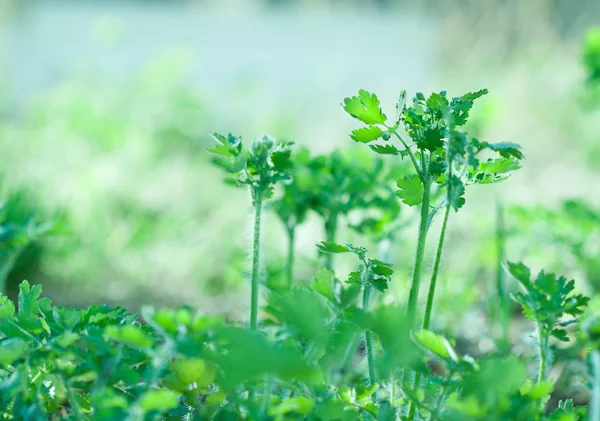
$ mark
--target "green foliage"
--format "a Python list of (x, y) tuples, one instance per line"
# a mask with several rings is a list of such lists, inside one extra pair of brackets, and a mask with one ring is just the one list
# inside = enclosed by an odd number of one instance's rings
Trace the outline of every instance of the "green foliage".
[[(558, 278), (553, 274), (540, 272), (535, 280), (532, 280), (529, 268), (521, 263), (512, 263), (508, 262), (508, 269), (512, 276), (520, 283), (524, 290), (514, 293), (513, 297), (522, 307), (525, 316), (535, 323), (537, 329), (539, 365), (538, 383), (544, 382), (546, 376), (550, 350), (549, 343), (550, 336), (565, 342), (569, 341), (565, 327), (576, 322), (578, 316), (584, 313), (584, 309), (590, 299), (580, 294), (573, 294), (575, 285), (573, 280), (568, 281), (563, 277)], [(564, 316), (570, 316), (570, 320), (564, 320)]]
[[(557, 406), (550, 403), (555, 384), (545, 378), (551, 360), (549, 338), (568, 339), (566, 327), (577, 322), (589, 299), (574, 293), (574, 282), (542, 272), (534, 281), (525, 265), (508, 263), (509, 270), (525, 290), (513, 294), (526, 316), (537, 324), (540, 369), (536, 384), (529, 376), (527, 358), (489, 353), (472, 357), (451, 337), (429, 328), (448, 215), (464, 206), (466, 185), (499, 182), (518, 167), (523, 155), (517, 145), (508, 142), (493, 144), (479, 141), (459, 129), (466, 124), (475, 100), (488, 92), (484, 90), (449, 99), (445, 92), (416, 95), (409, 106), (404, 91), (399, 98), (394, 121), (389, 125), (376, 95), (360, 90), (358, 96), (344, 99), (343, 109), (367, 126), (352, 131), (352, 140), (369, 145), (376, 158), (336, 151), (328, 155), (312, 157), (303, 149), (293, 155), (289, 144), (262, 135), (247, 147), (238, 136), (214, 134), (213, 161), (228, 173), (228, 182), (250, 189), (254, 212), (249, 326), (182, 307), (168, 311), (142, 307), (141, 318), (120, 308), (103, 305), (82, 309), (58, 307), (42, 296), (41, 286), (22, 282), (16, 304), (0, 295), (0, 420), (99, 420), (103, 421), (202, 420), (413, 421), (518, 420), (527, 421), (596, 421), (598, 402), (592, 401), (591, 411), (565, 400)], [(325, 236), (316, 247), (325, 256), (344, 254), (356, 257), (358, 265), (341, 281), (328, 258), (309, 283), (295, 282), (281, 288), (266, 280), (263, 284), (268, 289), (258, 324), (259, 300), (261, 212), (264, 200), (273, 198), (272, 207), (287, 231), (289, 243), (288, 278), (292, 281), (294, 231), (313, 211), (322, 218)], [(393, 239), (401, 214), (398, 196), (405, 206), (420, 206), (420, 221), (413, 279), (406, 307), (385, 295), (393, 281), (403, 279), (402, 270), (387, 262), (370, 256), (367, 248), (335, 241), (340, 220), (357, 232), (377, 241)], [(445, 209), (422, 327), (415, 321), (427, 232), (436, 213)], [(598, 325), (593, 317), (580, 333), (576, 350), (591, 348), (590, 355), (597, 357)], [(386, 161), (409, 159), (412, 170)], [(496, 158), (479, 158), (485, 150)]]
[(15, 268), (20, 257), (28, 250), (39, 244), (41, 240), (50, 235), (57, 232), (57, 224), (49, 221), (41, 222), (36, 220), (40, 211), (34, 208), (30, 192), (22, 188), (8, 193), (0, 204), (0, 294), (5, 292), (7, 279)]
[(251, 192), (254, 206), (263, 200), (271, 198), (275, 192), (273, 186), (278, 182), (289, 179), (288, 171), (291, 166), (291, 154), (290, 143), (281, 142), (277, 143), (271, 136), (265, 135), (255, 139), (248, 148), (244, 148), (241, 138), (230, 134), (226, 136), (216, 133), (211, 133), (212, 137), (217, 141), (217, 145), (207, 150), (216, 156), (213, 162), (232, 175), (226, 180), (238, 186), (248, 186)]
[(583, 313), (583, 309), (590, 299), (580, 294), (572, 294), (575, 285), (573, 280), (568, 281), (563, 277), (558, 278), (553, 274), (540, 272), (535, 280), (531, 280), (530, 269), (521, 263), (507, 263), (511, 275), (517, 279), (526, 291), (513, 293), (513, 297), (522, 307), (526, 317), (535, 323), (545, 337), (551, 335), (562, 341), (569, 341), (564, 327), (576, 321), (572, 319), (567, 323), (560, 320), (565, 316), (577, 317)]
[[(583, 199), (564, 200), (558, 207), (551, 208), (539, 205), (533, 206), (514, 206), (509, 210), (512, 221), (509, 240), (512, 248), (519, 249), (528, 254), (536, 254), (547, 266), (553, 265), (552, 270), (559, 267), (582, 271), (588, 284), (595, 289), (600, 288), (600, 256), (597, 245), (600, 238), (600, 210)], [(526, 246), (534, 241), (543, 241), (547, 246), (540, 250)]]
[(583, 62), (587, 72), (590, 81), (596, 81), (600, 80), (600, 28), (589, 28), (586, 34), (583, 45)]

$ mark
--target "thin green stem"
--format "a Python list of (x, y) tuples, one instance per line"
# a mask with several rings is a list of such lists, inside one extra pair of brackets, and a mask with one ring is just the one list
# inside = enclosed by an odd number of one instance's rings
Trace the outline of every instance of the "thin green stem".
[(592, 368), (592, 378), (593, 384), (592, 391), (590, 399), (590, 416), (589, 421), (600, 421), (600, 351), (596, 350), (592, 350), (590, 357), (590, 360)]
[(496, 283), (499, 305), (500, 303), (500, 321), (502, 332), (500, 348), (504, 351), (508, 350), (510, 341), (509, 334), (510, 325), (509, 302), (505, 291), (504, 280), (504, 269), (502, 265), (504, 260), (505, 240), (505, 230), (503, 210), (502, 204), (498, 203), (497, 206), (496, 231), (497, 264), (496, 271)]
[(258, 298), (260, 257), (260, 232), (261, 224), (262, 202), (263, 198), (261, 193), (257, 193), (255, 197), (254, 206), (254, 224), (253, 247), (252, 262), (251, 285), (251, 297), (250, 320), (250, 330), (256, 330), (258, 323)]
[(392, 407), (396, 407), (396, 397), (395, 399), (396, 393), (396, 382), (395, 377), (393, 371), (390, 375), (390, 402)]
[(413, 277), (409, 295), (407, 311), (409, 326), (414, 327), (415, 322), (417, 305), (422, 271), (422, 265), (424, 257), (425, 248), (429, 222), (429, 207), (431, 183), (428, 178), (425, 180), (424, 187), (423, 198), (421, 206), (421, 212), (419, 229), (417, 247), (413, 272)]
[[(425, 182), (425, 175), (423, 171), (419, 165), (414, 154), (406, 142), (398, 133), (395, 129), (388, 127), (388, 129), (392, 131), (392, 132), (400, 141), (404, 147), (410, 158), (412, 162), (416, 172), (423, 182)], [(426, 167), (422, 166), (423, 170)]]
[(543, 331), (538, 323), (537, 329), (538, 333), (538, 352), (539, 362), (538, 383), (544, 382), (546, 377), (547, 363), (548, 339), (543, 333)]
[(449, 202), (445, 209), (438, 245), (435, 258), (431, 280), (429, 288), (428, 296), (424, 318), (423, 329), (427, 329), (429, 328), (436, 286), (441, 260), (447, 225), (451, 207)]
[[(376, 378), (375, 365), (371, 332), (368, 328), (365, 332), (365, 337), (367, 358), (369, 375), (369, 385), (373, 385), (376, 384)], [(363, 292), (363, 310), (368, 313), (369, 310), (369, 302), (371, 290), (371, 286), (368, 280), (365, 284)]]
[[(338, 213), (333, 210), (325, 222), (325, 233), (327, 242), (335, 242), (336, 235), (337, 233)], [(329, 270), (333, 270), (334, 264), (333, 257), (333, 253), (325, 253), (325, 268)]]
[(262, 408), (262, 412), (264, 415), (265, 419), (268, 419), (268, 413), (271, 395), (271, 392), (273, 388), (274, 379), (272, 374), (267, 374), (265, 389), (265, 394), (263, 398)]
[(443, 400), (447, 392), (451, 377), (452, 377), (454, 371), (450, 371), (448, 375), (447, 380), (444, 384), (440, 393), (437, 397), (436, 402), (434, 409), (431, 413), (429, 421), (435, 421), (437, 418), (442, 409)]
[(294, 256), (295, 236), (295, 227), (289, 227), (287, 231), (288, 239), (288, 250), (286, 268), (286, 276), (289, 288), (292, 286), (293, 280), (293, 272), (294, 262), (295, 254)]

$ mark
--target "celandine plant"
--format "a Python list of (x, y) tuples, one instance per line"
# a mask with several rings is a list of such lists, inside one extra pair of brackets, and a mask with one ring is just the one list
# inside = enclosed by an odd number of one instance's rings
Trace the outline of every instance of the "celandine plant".
[[(398, 189), (397, 194), (408, 206), (420, 206), (420, 220), (412, 282), (407, 307), (407, 316), (410, 324), (414, 327), (422, 273), (427, 235), (433, 218), (439, 209), (443, 209), (444, 214), (429, 289), (423, 324), (424, 330), (429, 327), (448, 220), (451, 209), (458, 211), (464, 204), (465, 185), (479, 183), (492, 183), (504, 179), (504, 174), (519, 167), (517, 160), (523, 157), (518, 145), (511, 143), (490, 144), (470, 137), (458, 128), (465, 125), (475, 100), (486, 94), (487, 89), (448, 99), (446, 92), (434, 93), (427, 98), (418, 92), (411, 106), (406, 106), (406, 92), (402, 92), (396, 106), (396, 116), (390, 123), (382, 110), (377, 96), (361, 89), (358, 96), (344, 99), (343, 107), (348, 114), (366, 124), (366, 127), (354, 130), (350, 136), (356, 142), (367, 143), (375, 153), (398, 155), (402, 158), (408, 157), (413, 165), (414, 174), (397, 179)], [(485, 148), (499, 153), (502, 157), (481, 162), (477, 157)], [(441, 203), (432, 203), (434, 188), (445, 191)], [(411, 406), (409, 419), (414, 419), (415, 406)], [(389, 142), (393, 137), (399, 142), (399, 148)], [(420, 375), (416, 375), (414, 386), (418, 386)]]
[[(22, 283), (16, 304), (0, 295), (0, 420), (139, 421), (209, 420), (286, 421), (396, 421), (400, 420), (459, 421), (600, 421), (600, 354), (598, 350), (598, 323), (591, 323), (580, 330), (569, 355), (589, 355), (591, 410), (573, 405), (573, 400), (549, 403), (555, 382), (547, 375), (556, 341), (562, 343), (573, 337), (568, 329), (582, 313), (589, 299), (573, 293), (574, 283), (542, 272), (533, 282), (525, 265), (508, 263), (509, 272), (523, 285), (523, 291), (513, 295), (536, 326), (538, 349), (537, 376), (530, 378), (529, 368), (537, 365), (534, 358), (483, 354), (478, 359), (458, 353), (453, 340), (428, 329), (447, 222), (452, 209), (457, 210), (463, 205), (466, 184), (496, 182), (517, 166), (521, 155), (515, 144), (489, 144), (472, 139), (457, 129), (465, 122), (474, 99), (482, 92), (448, 100), (443, 92), (426, 98), (419, 94), (408, 108), (401, 99), (396, 122), (388, 125), (375, 96), (364, 92), (346, 101), (346, 109), (368, 125), (351, 135), (377, 152), (408, 157), (415, 173), (398, 179), (398, 195), (407, 205), (420, 206), (420, 225), (415, 267), (422, 267), (426, 233), (438, 209), (444, 213), (423, 326), (415, 321), (421, 270), (413, 281), (407, 309), (395, 303), (376, 304), (372, 294), (385, 292), (393, 274), (392, 264), (368, 256), (366, 248), (322, 240), (317, 247), (324, 255), (353, 254), (358, 260), (358, 268), (341, 281), (333, 270), (320, 267), (310, 283), (295, 282), (287, 288), (271, 288), (266, 295), (263, 320), (258, 325), (258, 297), (261, 211), (279, 181), (289, 182), (283, 193), (290, 200), (305, 201), (303, 180), (288, 181), (291, 170), (290, 146), (263, 135), (246, 149), (238, 136), (213, 134), (218, 143), (212, 150), (216, 163), (228, 171), (232, 183), (249, 188), (255, 213), (252, 271), (251, 313), (249, 326), (226, 322), (220, 317), (203, 315), (185, 307), (172, 310), (142, 309), (142, 319), (121, 309), (102, 305), (83, 310), (58, 307), (41, 296), (41, 287)], [(357, 184), (366, 190), (352, 203), (355, 210), (373, 203), (366, 188), (386, 181), (359, 173)], [(302, 220), (303, 208), (290, 208), (290, 213), (278, 212), (294, 229)], [(475, 156), (485, 149), (500, 153), (501, 157), (482, 161)], [(393, 138), (401, 142), (398, 148), (388, 142)], [(350, 183), (355, 173), (347, 174)]]
[(290, 157), (291, 151), (289, 143), (278, 143), (267, 134), (254, 140), (248, 149), (244, 148), (241, 138), (230, 134), (226, 136), (215, 133), (211, 134), (219, 144), (208, 150), (219, 158), (213, 161), (226, 170), (230, 175), (229, 181), (238, 186), (248, 186), (251, 196), (254, 213), (254, 222), (252, 252), (250, 324), (251, 329), (256, 329), (258, 322), (258, 300), (260, 257), (260, 236), (263, 202), (273, 196), (275, 184), (280, 181), (289, 179), (288, 169), (291, 165)]

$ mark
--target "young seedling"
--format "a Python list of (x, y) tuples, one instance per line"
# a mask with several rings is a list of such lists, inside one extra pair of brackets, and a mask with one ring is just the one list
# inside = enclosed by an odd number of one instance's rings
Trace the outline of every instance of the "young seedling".
[[(362, 308), (365, 313), (369, 313), (370, 298), (372, 287), (384, 293), (388, 288), (388, 284), (393, 273), (392, 265), (376, 259), (371, 259), (366, 257), (367, 250), (363, 247), (357, 247), (350, 244), (345, 245), (341, 245), (331, 242), (323, 242), (318, 245), (319, 250), (325, 253), (335, 254), (342, 253), (351, 253), (358, 257), (360, 264), (359, 271), (350, 273), (347, 283), (351, 284), (358, 285), (362, 288)], [(377, 384), (372, 336), (371, 332), (368, 328), (365, 332), (365, 339), (369, 377), (369, 385), (373, 386)]]
[(289, 179), (289, 169), (291, 165), (291, 143), (276, 142), (271, 136), (264, 135), (254, 140), (248, 149), (243, 146), (241, 138), (230, 134), (226, 136), (216, 133), (212, 133), (213, 138), (219, 143), (208, 151), (216, 155), (214, 163), (225, 169), (231, 175), (227, 180), (238, 186), (248, 186), (254, 210), (254, 223), (252, 253), (250, 326), (253, 331), (257, 328), (258, 320), (258, 291), (260, 260), (260, 243), (261, 215), (264, 201), (272, 197), (275, 183)]
[[(523, 291), (514, 293), (511, 297), (522, 306), (524, 314), (528, 319), (535, 323), (537, 334), (537, 342), (539, 362), (538, 383), (545, 382), (549, 366), (550, 349), (549, 343), (551, 337), (565, 342), (569, 341), (565, 327), (577, 322), (577, 317), (582, 314), (584, 309), (590, 299), (580, 294), (572, 294), (575, 284), (573, 280), (568, 281), (562, 276), (558, 278), (550, 273), (540, 272), (535, 280), (531, 279), (530, 269), (522, 263), (514, 263), (508, 262), (507, 265), (509, 273), (522, 285)], [(564, 316), (571, 316), (569, 320), (564, 320)]]
[[(408, 299), (407, 314), (410, 325), (416, 326), (416, 314), (427, 235), (433, 218), (437, 211), (443, 208), (444, 214), (428, 295), (423, 325), (426, 330), (429, 326), (448, 220), (451, 209), (458, 211), (464, 204), (465, 186), (469, 184), (497, 182), (506, 178), (503, 174), (518, 168), (518, 160), (523, 157), (518, 145), (511, 143), (490, 144), (470, 137), (458, 128), (465, 125), (475, 100), (486, 94), (487, 89), (449, 99), (445, 91), (431, 94), (428, 99), (421, 93), (417, 93), (411, 106), (406, 106), (406, 92), (402, 92), (396, 106), (396, 115), (394, 121), (388, 124), (387, 116), (383, 113), (377, 96), (361, 90), (358, 95), (344, 100), (343, 107), (348, 114), (366, 124), (367, 126), (353, 131), (350, 136), (355, 142), (368, 143), (373, 152), (409, 157), (413, 165), (414, 174), (397, 179), (398, 195), (404, 203), (410, 206), (420, 206), (420, 220), (412, 282)], [(476, 156), (485, 149), (499, 153), (502, 157), (481, 162)], [(393, 135), (400, 143), (400, 149), (388, 143)], [(438, 204), (431, 203), (437, 192), (444, 199)], [(414, 420), (414, 405), (409, 414), (409, 420)], [(421, 376), (417, 374), (415, 381), (416, 386)], [(386, 143), (372, 143), (381, 139)]]

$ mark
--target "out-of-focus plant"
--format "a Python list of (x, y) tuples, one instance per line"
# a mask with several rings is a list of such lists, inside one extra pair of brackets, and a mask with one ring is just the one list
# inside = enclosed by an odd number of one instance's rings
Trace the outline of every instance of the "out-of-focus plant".
[[(55, 231), (56, 226), (54, 222), (41, 220), (41, 216), (35, 213), (39, 211), (32, 202), (31, 192), (21, 188), (4, 193), (0, 205), (0, 293), (6, 293), (6, 283), (17, 262), (24, 252)], [(27, 263), (31, 265), (32, 261)]]
[[(540, 206), (529, 207), (513, 206), (510, 210), (509, 217), (511, 222), (508, 229), (508, 241), (521, 249), (524, 253), (537, 254), (555, 267), (565, 267), (584, 272), (587, 282), (595, 289), (600, 288), (600, 212), (583, 200), (567, 200), (562, 203), (560, 207), (556, 209)], [(533, 244), (541, 244), (548, 245), (540, 250)]]
[[(1, 173), (19, 175), (19, 183), (38, 192), (48, 210), (61, 209), (69, 220), (69, 236), (54, 247), (45, 250), (41, 262), (49, 290), (62, 289), (77, 282), (78, 300), (89, 298), (90, 294), (101, 294), (108, 300), (134, 303), (137, 297), (152, 294), (169, 297), (158, 289), (166, 276), (174, 283), (188, 282), (201, 269), (191, 250), (191, 244), (205, 246), (206, 253), (225, 254), (230, 250), (215, 250), (202, 243), (207, 231), (220, 231), (215, 225), (198, 226), (193, 221), (209, 215), (221, 199), (210, 186), (206, 189), (197, 187), (214, 177), (202, 146), (209, 146), (208, 116), (202, 96), (188, 84), (188, 59), (185, 55), (171, 53), (156, 58), (130, 77), (111, 84), (97, 82), (94, 75), (84, 76), (55, 87), (29, 103), (18, 121), (4, 121), (0, 128), (0, 154), (5, 157), (0, 164)], [(72, 294), (62, 294), (60, 298), (65, 304), (72, 299)], [(216, 274), (216, 270), (203, 263), (210, 276)], [(173, 267), (173, 258), (180, 262)], [(101, 284), (108, 288), (95, 288)]]
[(589, 81), (592, 82), (600, 82), (600, 28), (595, 27), (588, 30), (584, 39), (583, 48), (583, 63), (588, 75)]
[(245, 148), (242, 143), (241, 138), (230, 134), (226, 136), (216, 133), (211, 133), (218, 144), (208, 150), (216, 156), (213, 162), (224, 169), (229, 175), (227, 181), (238, 186), (248, 186), (254, 210), (254, 218), (252, 252), (251, 291), (250, 322), (251, 329), (256, 330), (258, 323), (258, 313), (261, 227), (261, 220), (264, 201), (273, 197), (275, 184), (290, 178), (289, 171), (291, 164), (291, 151), (289, 143), (277, 142), (267, 134), (254, 140), (249, 148)]

